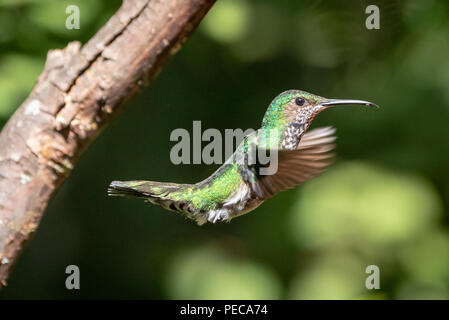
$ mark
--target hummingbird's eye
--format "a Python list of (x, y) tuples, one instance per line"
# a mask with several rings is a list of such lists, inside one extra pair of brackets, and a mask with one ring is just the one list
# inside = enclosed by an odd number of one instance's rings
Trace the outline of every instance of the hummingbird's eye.
[(298, 97), (295, 99), (295, 103), (299, 106), (300, 106), (304, 105), (305, 101), (305, 99), (300, 97)]

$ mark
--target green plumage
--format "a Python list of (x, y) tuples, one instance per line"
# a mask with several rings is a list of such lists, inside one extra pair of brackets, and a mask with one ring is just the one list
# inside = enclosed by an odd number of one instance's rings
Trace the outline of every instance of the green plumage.
[(195, 209), (207, 211), (214, 209), (217, 209), (217, 206), (228, 198), (243, 181), (240, 175), (236, 164), (233, 164), (222, 167), (208, 179), (196, 185), (187, 188), (183, 188), (169, 195), (170, 199), (174, 201), (181, 201), (179, 200), (190, 202)]

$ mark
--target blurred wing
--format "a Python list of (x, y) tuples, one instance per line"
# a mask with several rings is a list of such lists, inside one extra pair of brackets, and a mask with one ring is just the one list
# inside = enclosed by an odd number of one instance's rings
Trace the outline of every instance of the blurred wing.
[(330, 151), (334, 149), (335, 133), (335, 129), (331, 127), (325, 127), (312, 130), (304, 134), (296, 150), (278, 150), (278, 169), (276, 173), (272, 175), (260, 175), (258, 182), (253, 187), (254, 192), (265, 199), (269, 198), (277, 193), (294, 187), (301, 184), (323, 172), (332, 163), (331, 159), (334, 155)]

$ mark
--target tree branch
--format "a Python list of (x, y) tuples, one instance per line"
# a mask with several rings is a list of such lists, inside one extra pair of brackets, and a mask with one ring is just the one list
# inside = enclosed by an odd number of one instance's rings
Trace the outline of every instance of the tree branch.
[(100, 132), (122, 108), (124, 102), (152, 80), (171, 56), (177, 52), (216, 0), (125, 0), (122, 6), (110, 20), (82, 48), (79, 42), (70, 42), (65, 49), (49, 51), (44, 69), (30, 95), (7, 123), (0, 134), (0, 287), (5, 285), (14, 263), (25, 245), (37, 228), (44, 211), (55, 192), (70, 173), (82, 153)]

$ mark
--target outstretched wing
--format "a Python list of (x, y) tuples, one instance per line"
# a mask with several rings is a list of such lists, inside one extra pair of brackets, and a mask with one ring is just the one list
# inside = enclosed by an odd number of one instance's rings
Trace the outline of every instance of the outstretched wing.
[(312, 130), (304, 134), (296, 150), (278, 150), (278, 168), (276, 173), (272, 175), (259, 175), (257, 182), (252, 184), (253, 191), (260, 197), (266, 199), (281, 191), (293, 188), (307, 181), (321, 173), (331, 164), (333, 155), (330, 151), (334, 148), (335, 134), (335, 129), (331, 127), (325, 127)]

